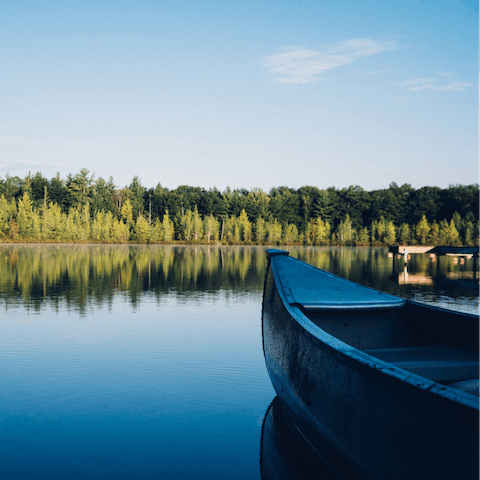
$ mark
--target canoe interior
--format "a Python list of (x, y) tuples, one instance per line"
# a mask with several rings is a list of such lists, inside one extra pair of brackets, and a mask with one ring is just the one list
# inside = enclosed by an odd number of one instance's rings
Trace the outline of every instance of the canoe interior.
[[(442, 384), (451, 384), (473, 380), (479, 380), (479, 351), (478, 347), (479, 329), (478, 319), (470, 315), (463, 315), (407, 301), (404, 307), (397, 309), (380, 309), (368, 311), (347, 311), (311, 310), (303, 309), (304, 314), (317, 326), (334, 337), (359, 350), (383, 361)], [(471, 393), (472, 386), (464, 386)]]

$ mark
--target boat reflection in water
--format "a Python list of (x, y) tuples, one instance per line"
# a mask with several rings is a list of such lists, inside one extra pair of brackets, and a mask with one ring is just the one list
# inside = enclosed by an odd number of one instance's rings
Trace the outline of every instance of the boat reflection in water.
[(266, 412), (262, 427), (260, 462), (261, 480), (319, 480), (340, 480), (345, 477), (339, 476), (328, 464), (311, 446), (300, 433), (291, 419), (285, 411), (279, 398), (275, 397)]

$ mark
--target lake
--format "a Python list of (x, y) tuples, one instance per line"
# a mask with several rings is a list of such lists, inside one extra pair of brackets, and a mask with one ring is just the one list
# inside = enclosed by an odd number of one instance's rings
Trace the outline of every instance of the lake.
[[(57, 245), (1, 245), (0, 250), (0, 466), (2, 479), (76, 478), (246, 479), (275, 478), (276, 469), (281, 468), (285, 478), (294, 478), (307, 462), (314, 462), (316, 472), (323, 468), (322, 478), (336, 478), (327, 466), (317, 466), (318, 459), (306, 458), (301, 438), (296, 440), (283, 420), (264, 364), (261, 333), (262, 290), (267, 263), (264, 247)], [(287, 247), (291, 255), (352, 280), (394, 294), (478, 314), (478, 274), (474, 275), (474, 259), (412, 255), (406, 271), (402, 259), (389, 258), (386, 248)], [(284, 446), (293, 442), (299, 447), (294, 455)]]

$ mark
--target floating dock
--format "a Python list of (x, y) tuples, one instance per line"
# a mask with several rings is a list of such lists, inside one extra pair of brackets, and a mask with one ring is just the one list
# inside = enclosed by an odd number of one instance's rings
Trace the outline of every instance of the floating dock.
[[(395, 265), (396, 258), (400, 259), (403, 255), (404, 268), (403, 277), (406, 284), (407, 274), (408, 276), (407, 267), (408, 260), (411, 259), (411, 254), (429, 254), (433, 261), (437, 258), (439, 262), (441, 256), (446, 256), (461, 257), (460, 261), (462, 264), (465, 260), (473, 257), (473, 275), (475, 280), (477, 276), (479, 252), (479, 246), (467, 247), (443, 246), (438, 246), (434, 247), (430, 246), (407, 246), (393, 245), (389, 247), (389, 257), (393, 257), (394, 267)], [(454, 263), (458, 262), (458, 258), (454, 258)], [(424, 283), (419, 279), (418, 283)]]
[(415, 253), (426, 253), (434, 248), (433, 246), (406, 246), (392, 245), (394, 246), (389, 246), (389, 253), (398, 254), (404, 255), (405, 251), (406, 250), (408, 254)]

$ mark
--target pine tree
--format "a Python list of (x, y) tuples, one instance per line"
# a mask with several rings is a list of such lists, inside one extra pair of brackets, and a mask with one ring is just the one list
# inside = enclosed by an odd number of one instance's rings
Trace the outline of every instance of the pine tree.
[(195, 205), (194, 210), (192, 217), (192, 224), (193, 232), (192, 230), (193, 238), (196, 241), (201, 240), (203, 237), (203, 224), (202, 219), (198, 211), (197, 205)]
[(427, 240), (430, 232), (430, 226), (428, 221), (425, 215), (423, 215), (421, 219), (418, 223), (416, 227), (416, 232), (417, 240), (419, 241), (420, 245), (425, 245), (427, 244)]
[(249, 220), (248, 216), (244, 208), (241, 212), (240, 214), (238, 222), (239, 226), (241, 239), (245, 242), (250, 242), (252, 238), (252, 224)]
[(293, 243), (298, 241), (298, 230), (295, 224), (288, 224), (285, 230), (284, 235), (284, 241), (287, 243)]
[(395, 242), (396, 236), (396, 232), (395, 227), (393, 221), (389, 221), (386, 226), (385, 239), (387, 244), (391, 245)]
[(362, 245), (368, 245), (370, 241), (370, 237), (368, 227), (364, 227), (364, 228), (360, 230), (360, 233), (359, 240)]
[(429, 236), (429, 243), (433, 245), (434, 246), (439, 245), (440, 237), (440, 227), (438, 223), (434, 220), (432, 224), (431, 225)]
[(256, 222), (255, 223), (255, 240), (257, 244), (263, 245), (265, 240), (266, 232), (265, 225), (265, 221), (263, 217), (258, 217)]
[(218, 241), (219, 237), (220, 224), (218, 220), (211, 214), (210, 214), (204, 218), (204, 238), (209, 242), (214, 241)]
[(170, 242), (173, 240), (174, 234), (174, 228), (173, 223), (170, 219), (168, 210), (166, 210), (164, 215), (163, 218), (162, 226), (163, 234), (163, 241), (166, 242)]
[(323, 245), (327, 243), (330, 236), (330, 225), (328, 222), (324, 222), (319, 216), (315, 221), (312, 226), (313, 232), (313, 240), (316, 245)]
[(140, 215), (137, 218), (137, 220), (135, 228), (135, 238), (137, 241), (144, 242), (148, 240), (149, 240), (149, 235), (150, 231), (149, 226), (147, 219), (144, 216)]
[(344, 219), (340, 221), (340, 223), (337, 229), (337, 238), (341, 244), (348, 244), (352, 242), (354, 233), (352, 226), (352, 222), (348, 213), (347, 213)]
[(8, 203), (9, 203), (6, 199), (3, 193), (0, 198), (0, 237), (2, 237), (6, 236), (8, 229), (9, 231), (8, 224), (8, 223), (10, 219), (10, 209)]
[(182, 212), (177, 224), (178, 228), (178, 232), (179, 238), (186, 241), (190, 241), (192, 239), (193, 225), (193, 215), (191, 210), (189, 209), (185, 212), (182, 207)]
[(274, 218), (273, 222), (269, 222), (268, 231), (268, 240), (270, 243), (279, 244), (281, 240), (282, 236), (282, 225), (278, 222), (276, 218)]
[(127, 198), (123, 203), (123, 204), (121, 208), (121, 216), (124, 221), (129, 228), (133, 226), (133, 207), (129, 199)]
[(460, 242), (459, 237), (459, 233), (456, 227), (454, 220), (452, 219), (449, 224), (447, 221), (443, 226), (441, 230), (441, 237), (445, 245), (449, 246), (458, 245)]
[(399, 241), (403, 244), (410, 244), (411, 236), (411, 232), (410, 227), (407, 223), (403, 223), (400, 228), (399, 231)]

